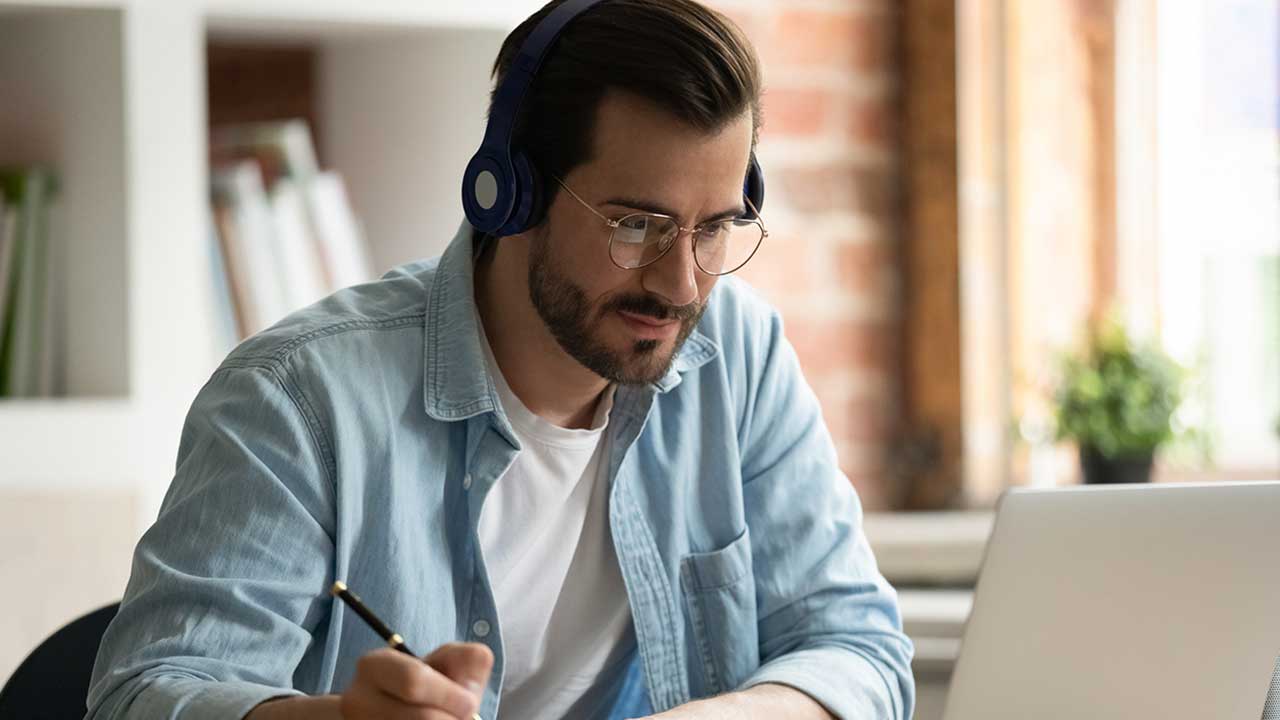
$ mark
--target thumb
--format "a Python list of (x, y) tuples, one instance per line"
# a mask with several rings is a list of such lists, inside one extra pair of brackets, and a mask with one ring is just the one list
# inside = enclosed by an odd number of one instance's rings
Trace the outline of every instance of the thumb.
[(494, 663), (494, 656), (489, 647), (480, 643), (449, 643), (439, 647), (424, 659), (427, 664), (450, 679), (464, 687), (480, 698), (487, 683)]

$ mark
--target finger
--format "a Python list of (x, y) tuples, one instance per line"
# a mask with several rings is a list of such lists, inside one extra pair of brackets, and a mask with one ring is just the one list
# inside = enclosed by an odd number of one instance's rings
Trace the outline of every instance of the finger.
[(447, 677), (473, 692), (477, 698), (481, 696), (490, 676), (494, 662), (494, 657), (490, 647), (480, 643), (448, 643), (440, 647), (425, 658), (426, 663)]
[(417, 658), (388, 648), (383, 648), (362, 656), (357, 664), (358, 676), (367, 680), (371, 686), (385, 693), (400, 703), (438, 709), (460, 718), (469, 718), (479, 705), (479, 699), (477, 695)]
[(408, 704), (375, 687), (364, 687), (342, 695), (341, 714), (345, 720), (472, 720), (474, 716), (470, 714), (458, 715), (452, 712), (440, 709)]

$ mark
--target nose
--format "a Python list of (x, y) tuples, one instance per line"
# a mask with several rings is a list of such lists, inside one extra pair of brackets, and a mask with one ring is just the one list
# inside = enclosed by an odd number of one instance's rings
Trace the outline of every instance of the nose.
[(644, 289), (660, 297), (670, 305), (683, 306), (693, 302), (698, 298), (697, 276), (700, 271), (697, 266), (693, 254), (693, 243), (682, 230), (680, 234), (674, 241), (674, 245), (657, 261), (643, 269), (642, 282)]

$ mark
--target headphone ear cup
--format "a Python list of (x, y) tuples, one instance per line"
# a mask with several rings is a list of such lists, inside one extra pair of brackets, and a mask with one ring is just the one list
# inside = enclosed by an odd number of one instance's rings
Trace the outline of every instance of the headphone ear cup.
[(464, 171), (462, 185), (462, 202), (467, 219), (471, 225), (482, 232), (493, 233), (509, 221), (513, 208), (513, 194), (509, 185), (512, 172), (500, 159), (482, 149), (473, 156)]
[(514, 201), (510, 219), (498, 232), (499, 235), (512, 235), (520, 233), (536, 225), (540, 218), (541, 183), (537, 172), (524, 153), (516, 152), (512, 157), (512, 169), (514, 173), (515, 187)]
[[(754, 152), (751, 152), (748, 170), (744, 185), (744, 193), (754, 207), (757, 212), (763, 210), (764, 202), (764, 176)], [(757, 213), (753, 213), (748, 208), (748, 217), (758, 217)]]
[(525, 168), (525, 177), (527, 177), (527, 192), (529, 199), (529, 210), (524, 222), (524, 229), (528, 229), (539, 225), (543, 220), (547, 209), (545, 187), (542, 176), (536, 165), (521, 154), (520, 159)]

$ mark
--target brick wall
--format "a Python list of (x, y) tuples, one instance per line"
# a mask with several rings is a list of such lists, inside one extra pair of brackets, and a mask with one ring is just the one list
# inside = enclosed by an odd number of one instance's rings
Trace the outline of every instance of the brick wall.
[(900, 304), (898, 178), (896, 37), (898, 20), (893, 0), (711, 0), (712, 5), (732, 17), (754, 41), (765, 72), (764, 119), (759, 155), (766, 176), (767, 200), (763, 214), (771, 239), (741, 273), (780, 309), (807, 378), (819, 397), (843, 466), (868, 509), (887, 509), (897, 497), (887, 473), (887, 452), (900, 412), (899, 314)]

